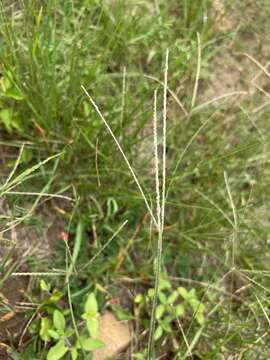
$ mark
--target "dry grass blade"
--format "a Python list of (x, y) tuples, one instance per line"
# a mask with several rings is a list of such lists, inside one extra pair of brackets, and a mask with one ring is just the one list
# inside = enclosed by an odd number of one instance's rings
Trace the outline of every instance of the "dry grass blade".
[[(252, 78), (251, 82), (252, 84), (256, 82), (256, 80), (260, 77), (263, 72), (261, 69), (260, 71), (258, 71), (256, 75)], [(263, 67), (266, 69), (269, 67), (270, 63), (270, 61), (268, 61)]]
[(257, 60), (252, 56), (251, 55), (247, 53), (243, 53), (243, 55), (250, 59), (253, 63), (257, 65), (262, 71), (264, 73), (269, 77), (267, 78), (270, 78), (270, 74), (266, 68), (267, 67), (265, 67)]
[(11, 273), (11, 276), (43, 276), (66, 276), (66, 272), (62, 271), (64, 272), (15, 272)]
[(261, 87), (255, 83), (254, 84), (253, 83), (254, 87), (267, 97), (269, 100), (270, 98), (270, 94)]
[(255, 295), (257, 301), (260, 306), (263, 313), (270, 327), (270, 319), (267, 313), (267, 311), (258, 297)]
[(236, 231), (238, 224), (237, 217), (235, 205), (233, 200), (230, 188), (228, 176), (226, 172), (224, 172), (224, 176), (226, 187), (230, 202), (232, 209), (234, 221), (234, 226)]
[(74, 200), (70, 197), (64, 195), (48, 193), (29, 192), (13, 191), (8, 191), (7, 190), (6, 195), (20, 195), (25, 196), (23, 195), (32, 196), (39, 196), (52, 198), (56, 198), (69, 201), (73, 201)]
[(270, 105), (270, 101), (268, 101), (260, 105), (254, 109), (252, 110), (252, 114), (256, 114), (258, 113), (266, 107)]
[(233, 223), (233, 232), (232, 255), (232, 266), (234, 269), (235, 263), (235, 257), (236, 243), (235, 245), (237, 233), (238, 227), (238, 221), (237, 216), (236, 209), (232, 196), (227, 173), (224, 170), (224, 178), (226, 186), (226, 189), (229, 197), (229, 201), (232, 209), (234, 222)]
[(196, 75), (193, 92), (191, 104), (191, 110), (194, 108), (196, 100), (198, 89), (199, 80), (200, 76), (201, 64), (201, 44), (200, 35), (201, 34), (197, 33), (197, 39), (198, 51), (197, 68)]
[(203, 109), (208, 106), (217, 102), (221, 100), (236, 96), (244, 95), (248, 95), (248, 92), (246, 91), (234, 91), (232, 92), (226, 93), (214, 98), (207, 101), (202, 104), (199, 105), (193, 108), (191, 112), (193, 115), (193, 113)]

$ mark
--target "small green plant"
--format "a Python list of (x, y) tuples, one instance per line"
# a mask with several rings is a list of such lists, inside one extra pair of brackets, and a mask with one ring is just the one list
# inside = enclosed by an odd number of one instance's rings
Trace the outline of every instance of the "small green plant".
[(0, 125), (3, 125), (6, 131), (10, 133), (14, 130), (20, 132), (22, 131), (22, 125), (18, 115), (15, 110), (15, 102), (23, 100), (23, 95), (21, 91), (15, 82), (14, 77), (11, 71), (6, 71), (3, 78), (1, 78), (0, 83)]
[[(161, 339), (167, 340), (169, 334), (173, 333), (173, 328), (177, 327), (177, 321), (181, 318), (186, 318), (189, 314), (193, 316), (200, 325), (203, 325), (205, 319), (204, 315), (205, 311), (205, 306), (200, 301), (197, 296), (196, 291), (194, 288), (189, 291), (183, 287), (179, 287), (174, 290), (170, 282), (161, 278), (158, 297), (159, 301), (156, 312), (156, 316), (157, 326), (154, 337), (155, 341)], [(154, 296), (154, 289), (150, 288), (148, 291), (147, 295), (138, 294), (135, 299), (135, 303), (137, 304), (137, 316), (141, 317), (145, 312), (148, 313)]]
[[(103, 343), (97, 339), (98, 329), (98, 320), (99, 316), (97, 300), (93, 292), (89, 294), (84, 305), (84, 311), (81, 315), (81, 317), (84, 321), (79, 325), (78, 330), (71, 326), (71, 319), (70, 310), (60, 307), (59, 301), (63, 294), (57, 290), (54, 290), (48, 299), (42, 304), (42, 309), (46, 315), (41, 316), (38, 333), (40, 338), (49, 349), (47, 355), (47, 360), (57, 360), (68, 356), (73, 360), (78, 359), (79, 353), (92, 352), (102, 347)], [(45, 292), (50, 293), (50, 285), (43, 280), (42, 280), (40, 285), (42, 290)]]

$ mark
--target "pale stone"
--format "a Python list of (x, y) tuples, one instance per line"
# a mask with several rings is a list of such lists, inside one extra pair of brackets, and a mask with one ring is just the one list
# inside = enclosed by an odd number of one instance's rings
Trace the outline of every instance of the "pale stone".
[(94, 352), (93, 360), (104, 360), (108, 357), (114, 357), (121, 352), (126, 349), (129, 344), (131, 340), (131, 335), (129, 327), (127, 321), (121, 321), (117, 320), (115, 316), (110, 312), (108, 311), (100, 317), (99, 324), (98, 339), (102, 341), (105, 345), (100, 349)]

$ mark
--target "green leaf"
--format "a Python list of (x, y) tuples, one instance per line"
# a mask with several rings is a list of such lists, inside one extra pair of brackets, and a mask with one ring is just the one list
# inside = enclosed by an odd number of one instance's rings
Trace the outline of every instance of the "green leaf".
[(0, 111), (0, 123), (4, 123), (3, 124), (8, 132), (10, 132), (12, 131), (13, 123), (13, 112), (11, 108), (6, 108), (1, 110)]
[(163, 304), (159, 304), (156, 309), (156, 319), (159, 320), (161, 318), (165, 311), (165, 306)]
[(89, 338), (82, 338), (81, 340), (81, 344), (82, 348), (86, 351), (93, 351), (103, 347), (104, 345), (104, 344), (101, 340)]
[(175, 313), (176, 311), (176, 316), (179, 317), (183, 315), (184, 315), (185, 311), (185, 308), (183, 304), (179, 304), (176, 306)]
[(97, 313), (98, 311), (98, 306), (95, 295), (94, 293), (90, 293), (86, 301), (85, 306), (85, 312), (92, 312)]
[(134, 359), (141, 360), (145, 360), (146, 358), (147, 357), (143, 354), (139, 353), (134, 353), (136, 354), (133, 354)]
[(158, 326), (156, 330), (154, 335), (154, 339), (155, 341), (159, 339), (162, 335), (163, 334), (163, 330), (161, 326)]
[(91, 337), (96, 338), (98, 333), (98, 317), (92, 317), (86, 320), (87, 328)]
[(192, 288), (194, 289), (192, 289), (189, 291), (189, 295), (190, 299), (193, 298), (197, 299), (196, 293), (196, 289)]
[(159, 284), (159, 290), (170, 289), (171, 289), (171, 283), (169, 281), (162, 278), (161, 277)]
[(72, 360), (76, 360), (78, 356), (78, 352), (76, 347), (74, 347), (76, 346), (72, 347), (71, 352), (71, 356)]
[(171, 305), (172, 304), (177, 300), (178, 296), (179, 296), (178, 291), (174, 290), (176, 291), (173, 291), (171, 295), (168, 297), (167, 302), (167, 303)]
[(107, 212), (106, 217), (109, 218), (115, 214), (117, 213), (118, 209), (118, 205), (115, 199), (111, 197), (109, 197), (107, 201)]
[(190, 299), (189, 298), (189, 292), (183, 287), (178, 287), (177, 292), (178, 290), (178, 292), (182, 297), (183, 298), (186, 300)]
[(134, 359), (141, 360), (147, 360), (147, 349), (143, 350), (143, 352), (133, 354)]
[(36, 21), (36, 25), (38, 29), (40, 27), (41, 19), (42, 21), (43, 10), (43, 6), (41, 6), (38, 14), (35, 19)]
[(19, 118), (15, 116), (13, 111), (12, 108), (5, 108), (1, 110), (0, 111), (0, 123), (3, 123), (7, 132), (11, 133), (13, 130), (22, 131), (21, 123), (20, 122)]
[(95, 295), (94, 293), (89, 294), (89, 295), (85, 304), (85, 312), (82, 316), (82, 318), (86, 320), (86, 322), (87, 328), (91, 336), (95, 338), (97, 336), (98, 330), (98, 316), (99, 318), (98, 310), (98, 306)]
[(142, 303), (143, 301), (143, 295), (141, 294), (137, 294), (134, 300), (135, 303), (138, 304)]
[(204, 313), (205, 309), (205, 305), (201, 303), (198, 302), (196, 308), (194, 306), (193, 309), (195, 313), (195, 318), (200, 325), (203, 325), (205, 321)]
[(129, 313), (122, 310), (122, 309), (117, 308), (115, 309), (114, 310), (115, 314), (118, 320), (123, 321), (131, 320), (135, 318)]
[(11, 88), (5, 92), (5, 96), (8, 98), (16, 100), (23, 100), (23, 98), (24, 98), (22, 94), (19, 90), (14, 87), (12, 88)]
[(66, 328), (65, 331), (65, 335), (66, 337), (70, 337), (74, 335), (75, 332), (73, 328)]
[(2, 88), (4, 95), (8, 98), (14, 99), (17, 100), (21, 100), (23, 99), (23, 95), (22, 93), (15, 84), (12, 73), (11, 71), (7, 71), (2, 82)]
[(63, 293), (58, 290), (54, 289), (56, 290), (53, 290), (53, 294), (50, 297), (48, 301), (52, 303), (57, 303), (63, 295)]
[(163, 319), (162, 323), (164, 323), (169, 324), (175, 320), (175, 316), (173, 315), (168, 315)]
[(12, 83), (10, 79), (10, 77), (12, 77), (11, 73), (9, 71), (9, 75), (8, 73), (6, 74), (5, 75), (2, 82), (1, 81), (1, 85), (3, 92), (5, 92), (12, 87)]
[(206, 307), (205, 306), (203, 303), (200, 303), (198, 308), (197, 311), (202, 313), (205, 312)]
[(83, 104), (83, 108), (85, 117), (88, 117), (90, 114), (90, 109), (91, 109), (89, 104), (87, 103), (89, 102), (84, 101)]
[(191, 298), (193, 299), (189, 299), (189, 303), (195, 312), (196, 311), (197, 311), (198, 308), (200, 303), (197, 299)]
[(60, 337), (60, 336), (55, 330), (51, 329), (50, 330), (49, 328), (48, 333), (54, 340), (58, 340)]
[(43, 279), (40, 281), (40, 289), (44, 291), (49, 292), (51, 288), (51, 285), (46, 283)]
[[(33, 157), (33, 151), (30, 149), (24, 149), (24, 150), (21, 157), (21, 163), (27, 163), (31, 161)], [(51, 286), (49, 283), (48, 286), (49, 290), (46, 291), (50, 291)]]
[(153, 288), (152, 288), (148, 290), (148, 297), (151, 299), (149, 300), (153, 300), (155, 291), (154, 290)]
[(196, 312), (195, 318), (200, 325), (203, 325), (205, 322), (205, 318), (203, 313), (198, 312), (197, 314)]
[(84, 231), (84, 224), (81, 219), (78, 223), (76, 230), (76, 235), (74, 245), (71, 262), (69, 267), (68, 272), (71, 273), (75, 267), (77, 260), (78, 257), (82, 248), (83, 237)]
[(58, 331), (59, 332), (63, 332), (65, 328), (65, 320), (64, 316), (59, 310), (55, 310), (53, 314), (53, 322), (55, 327)]
[(64, 340), (59, 340), (54, 346), (49, 349), (49, 351), (47, 355), (47, 360), (57, 360), (62, 358), (66, 353), (69, 349), (68, 348), (65, 344)]
[(169, 333), (172, 331), (170, 324), (171, 324), (171, 321), (167, 322), (165, 321), (161, 323), (161, 325), (162, 329)]
[(41, 318), (40, 329), (39, 334), (40, 338), (44, 341), (48, 341), (50, 340), (50, 336), (49, 331), (51, 329), (52, 325), (52, 323), (50, 319), (46, 318)]
[(159, 292), (158, 295), (158, 297), (161, 303), (165, 305), (167, 304), (167, 299), (166, 295), (162, 292)]

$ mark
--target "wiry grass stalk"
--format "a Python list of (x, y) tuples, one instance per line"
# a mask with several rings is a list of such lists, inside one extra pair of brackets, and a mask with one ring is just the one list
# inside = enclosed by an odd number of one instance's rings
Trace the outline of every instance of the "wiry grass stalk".
[(168, 66), (169, 52), (167, 49), (165, 62), (164, 81), (163, 106), (162, 140), (162, 189), (162, 198), (160, 202), (159, 164), (158, 147), (157, 122), (157, 93), (155, 90), (154, 99), (154, 110), (153, 123), (154, 145), (156, 189), (156, 202), (158, 229), (158, 237), (155, 264), (155, 279), (154, 296), (152, 308), (150, 329), (148, 347), (148, 360), (152, 359), (154, 354), (154, 340), (156, 320), (156, 311), (158, 300), (158, 295), (160, 279), (162, 260), (163, 236), (164, 224), (166, 193), (166, 144), (167, 130), (166, 132), (167, 124), (167, 100)]
[(155, 265), (156, 269), (155, 276), (155, 289), (153, 302), (152, 307), (150, 329), (148, 347), (148, 359), (152, 358), (154, 347), (154, 340), (156, 317), (156, 310), (158, 299), (158, 291), (160, 275), (160, 268), (158, 259), (160, 258), (160, 263), (161, 265), (162, 243), (162, 224), (161, 213), (160, 194), (159, 171), (158, 141), (157, 130), (157, 91), (155, 91), (154, 96), (154, 104), (153, 127), (154, 147), (155, 169), (156, 191), (156, 208), (158, 228), (158, 238), (156, 262)]
[(161, 214), (160, 197), (160, 193), (159, 172), (159, 165), (158, 146), (157, 125), (157, 92), (155, 89), (154, 98), (154, 108), (153, 125), (154, 149), (155, 167), (155, 171), (156, 191), (156, 210), (158, 227), (159, 229), (161, 225)]
[(60, 273), (60, 271), (58, 272), (15, 272), (11, 273), (11, 276), (27, 276), (25, 277), (34, 276), (53, 276), (51, 277), (60, 276), (66, 276), (66, 272), (62, 271)]

